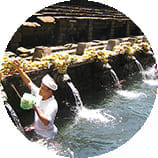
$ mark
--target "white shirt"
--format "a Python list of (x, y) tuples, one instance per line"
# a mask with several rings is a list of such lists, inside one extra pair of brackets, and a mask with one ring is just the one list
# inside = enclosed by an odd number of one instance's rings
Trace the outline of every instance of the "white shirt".
[(48, 125), (44, 125), (42, 121), (39, 118), (36, 112), (35, 113), (34, 120), (35, 132), (40, 135), (44, 137), (48, 137), (52, 138), (57, 133), (57, 129), (55, 125), (54, 124), (55, 117), (58, 110), (58, 106), (56, 101), (53, 95), (51, 98), (50, 98), (46, 100), (42, 100), (42, 98), (39, 94), (39, 89), (36, 85), (31, 82), (29, 84), (31, 87), (31, 91), (32, 95), (35, 95), (36, 97), (36, 104), (37, 108), (41, 110), (42, 111), (44, 115), (50, 123)]

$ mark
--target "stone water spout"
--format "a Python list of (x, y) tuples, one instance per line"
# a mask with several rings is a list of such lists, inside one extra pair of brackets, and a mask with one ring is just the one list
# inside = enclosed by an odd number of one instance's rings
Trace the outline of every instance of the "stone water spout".
[(68, 74), (64, 74), (63, 79), (64, 82), (66, 82), (72, 91), (74, 98), (75, 98), (75, 102), (77, 107), (83, 107), (83, 103), (80, 96), (79, 92), (72, 82), (70, 76)]
[(109, 70), (114, 81), (115, 82), (115, 86), (116, 86), (120, 88), (121, 88), (121, 85), (118, 77), (114, 70), (113, 70), (111, 65), (108, 63), (104, 64), (103, 63), (103, 68), (109, 69)]
[(103, 63), (103, 68), (106, 69), (112, 69), (111, 65), (108, 63), (104, 64)]

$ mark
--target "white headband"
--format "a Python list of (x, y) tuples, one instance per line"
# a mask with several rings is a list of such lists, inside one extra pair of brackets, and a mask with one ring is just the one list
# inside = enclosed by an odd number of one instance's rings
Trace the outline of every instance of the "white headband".
[(42, 83), (46, 86), (52, 90), (55, 90), (53, 91), (57, 90), (58, 87), (53, 78), (48, 74), (46, 75), (42, 78)]

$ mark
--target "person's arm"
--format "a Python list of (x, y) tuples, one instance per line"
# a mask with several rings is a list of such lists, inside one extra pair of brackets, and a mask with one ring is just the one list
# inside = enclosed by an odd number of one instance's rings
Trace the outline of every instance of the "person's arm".
[(44, 115), (42, 112), (43, 111), (40, 111), (34, 104), (33, 108), (36, 112), (39, 118), (43, 123), (45, 126), (49, 124), (50, 122)]
[(31, 89), (31, 86), (28, 84), (32, 81), (31, 80), (28, 75), (24, 72), (23, 71), (20, 67), (20, 65), (18, 61), (16, 60), (13, 61), (13, 62), (16, 68), (20, 75), (20, 76), (29, 89)]

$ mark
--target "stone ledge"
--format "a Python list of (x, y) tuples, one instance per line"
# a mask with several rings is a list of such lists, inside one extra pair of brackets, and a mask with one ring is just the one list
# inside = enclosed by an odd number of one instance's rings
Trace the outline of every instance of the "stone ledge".
[(22, 25), (22, 26), (27, 27), (33, 27), (34, 28), (41, 27), (41, 25), (36, 22), (24, 22)]
[(55, 24), (55, 19), (51, 16), (38, 16), (37, 19), (44, 23), (51, 23)]

